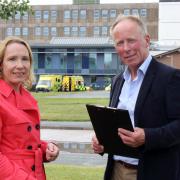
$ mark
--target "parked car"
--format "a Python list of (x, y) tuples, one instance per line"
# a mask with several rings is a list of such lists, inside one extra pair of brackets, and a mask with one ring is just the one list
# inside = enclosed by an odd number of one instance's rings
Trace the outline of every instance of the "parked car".
[(92, 83), (90, 86), (91, 89), (94, 90), (104, 90), (105, 89), (105, 85), (102, 83), (95, 82), (96, 83)]

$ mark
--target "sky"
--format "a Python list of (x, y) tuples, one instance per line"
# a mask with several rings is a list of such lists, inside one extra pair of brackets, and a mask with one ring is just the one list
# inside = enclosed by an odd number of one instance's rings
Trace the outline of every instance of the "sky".
[[(72, 4), (72, 0), (30, 0), (30, 4), (33, 5), (47, 5), (62, 4)], [(113, 3), (146, 3), (155, 2), (159, 2), (159, 0), (100, 0), (101, 5), (102, 4)]]

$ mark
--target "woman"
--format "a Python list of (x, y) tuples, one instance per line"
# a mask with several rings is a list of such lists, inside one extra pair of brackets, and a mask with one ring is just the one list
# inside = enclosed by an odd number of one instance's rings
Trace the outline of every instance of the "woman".
[(19, 38), (15, 37), (10, 37), (1, 42), (0, 49), (0, 180), (20, 180), (46, 180), (44, 169), (43, 162), (48, 162), (56, 159), (59, 153), (59, 149), (56, 145), (52, 143), (48, 143), (40, 140), (40, 119), (39, 112), (36, 100), (30, 94), (24, 87), (30, 87), (32, 83), (33, 76), (32, 69), (32, 53), (30, 48), (28, 44), (23, 40)]

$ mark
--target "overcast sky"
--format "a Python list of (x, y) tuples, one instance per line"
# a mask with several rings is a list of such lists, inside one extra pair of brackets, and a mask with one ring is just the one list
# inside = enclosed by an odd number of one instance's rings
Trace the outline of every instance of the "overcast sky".
[[(45, 4), (48, 5), (52, 4), (50, 5), (57, 4), (72, 4), (72, 0), (30, 0), (30, 4), (33, 5), (41, 5)], [(101, 4), (106, 3), (144, 3), (155, 2), (159, 2), (159, 0), (100, 0), (100, 2)]]

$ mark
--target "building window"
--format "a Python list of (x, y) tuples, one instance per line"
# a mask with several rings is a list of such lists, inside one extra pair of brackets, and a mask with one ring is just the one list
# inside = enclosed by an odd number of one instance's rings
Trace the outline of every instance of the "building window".
[(110, 53), (104, 53), (104, 68), (107, 69), (111, 69), (112, 61), (112, 54)]
[(33, 49), (33, 67), (36, 71), (38, 68), (38, 50), (37, 49)]
[(102, 10), (102, 17), (103, 19), (107, 19), (108, 17), (108, 10), (104, 10), (106, 9)]
[(102, 36), (107, 36), (108, 34), (108, 26), (102, 26)]
[(28, 33), (28, 28), (27, 27), (23, 27), (22, 30), (22, 35), (24, 36), (28, 36), (29, 32)]
[(139, 15), (139, 13), (138, 9), (132, 9), (132, 15), (136, 15), (135, 16)]
[(98, 9), (94, 10), (94, 20), (99, 20), (100, 18), (100, 10), (96, 10)]
[(61, 70), (65, 70), (67, 67), (67, 53), (60, 53), (60, 68)]
[(15, 35), (16, 36), (20, 36), (21, 35), (21, 31), (19, 27), (15, 28), (14, 36)]
[(55, 27), (51, 27), (51, 36), (54, 36), (52, 37), (57, 36), (57, 28)]
[(71, 14), (70, 10), (65, 10), (64, 13), (64, 19), (70, 19), (71, 18)]
[(82, 37), (86, 36), (86, 27), (85, 26), (81, 26), (79, 32), (81, 34), (78, 34)]
[(110, 10), (110, 18), (116, 18), (117, 14), (117, 11), (115, 9), (111, 9), (113, 10)]
[(41, 20), (41, 11), (35, 11), (35, 19), (37, 20)]
[(78, 18), (78, 10), (72, 10), (72, 18), (73, 20), (77, 20)]
[(43, 27), (43, 36), (49, 36), (49, 28), (47, 27)]
[(70, 36), (70, 27), (64, 27), (64, 35), (66, 36)]
[(140, 9), (140, 16), (145, 17), (147, 17), (147, 9)]
[(71, 30), (71, 35), (74, 36), (78, 36), (78, 27), (77, 26), (73, 26)]
[(89, 68), (90, 70), (94, 70), (97, 69), (97, 54), (95, 53), (89, 53)]
[(18, 11), (16, 15), (15, 13), (15, 20), (20, 20), (20, 12)]
[(94, 36), (99, 36), (100, 32), (100, 27), (99, 26), (95, 26), (93, 29), (93, 32)]
[(51, 69), (52, 67), (52, 54), (45, 54), (45, 69)]
[(35, 36), (41, 36), (41, 27), (35, 27)]
[(74, 56), (75, 56), (74, 63), (74, 69), (77, 70), (81, 70), (82, 68), (82, 54), (80, 53), (75, 53)]
[(56, 20), (57, 18), (57, 11), (53, 10), (52, 12), (51, 10), (51, 20)]
[(28, 21), (28, 13), (26, 11), (22, 17), (23, 21)]
[(124, 9), (123, 15), (124, 14), (126, 16), (130, 15), (130, 9)]
[(7, 36), (13, 36), (13, 28), (9, 27), (10, 28), (7, 28), (6, 32)]
[(86, 19), (86, 10), (80, 10), (80, 19)]
[(48, 20), (49, 18), (49, 11), (43, 11), (43, 18), (44, 20)]

